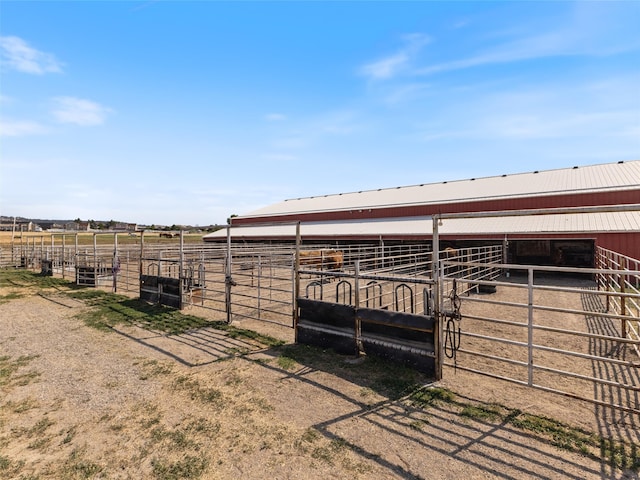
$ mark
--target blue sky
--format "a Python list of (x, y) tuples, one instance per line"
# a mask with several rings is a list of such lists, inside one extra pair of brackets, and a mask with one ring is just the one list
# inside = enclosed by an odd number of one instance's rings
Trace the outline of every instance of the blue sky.
[(0, 214), (43, 218), (113, 220), (162, 225), (224, 223), (231, 214), (243, 214), (284, 199), (460, 179), (640, 159), (640, 2), (229, 2), (207, 1), (12, 2), (0, 2)]

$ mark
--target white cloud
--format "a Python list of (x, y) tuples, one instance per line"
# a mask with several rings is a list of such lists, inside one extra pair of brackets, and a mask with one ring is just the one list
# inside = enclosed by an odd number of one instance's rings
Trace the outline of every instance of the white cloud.
[(360, 68), (360, 73), (370, 78), (378, 80), (387, 79), (394, 77), (406, 69), (422, 47), (430, 42), (430, 38), (423, 34), (408, 34), (403, 37), (404, 45), (398, 52), (376, 61), (368, 64)]
[(393, 106), (413, 101), (419, 98), (421, 98), (429, 94), (430, 85), (425, 83), (411, 83), (407, 84), (403, 84), (398, 86), (394, 86), (384, 92), (384, 100), (386, 104)]
[(62, 73), (62, 65), (53, 55), (39, 51), (29, 46), (27, 42), (18, 37), (12, 36), (2, 36), (0, 39), (0, 57), (2, 65), (21, 72), (26, 73), (41, 75), (45, 73)]
[(430, 142), (455, 140), (472, 141), (494, 140), (505, 141), (523, 141), (564, 140), (568, 142), (597, 139), (604, 144), (616, 140), (632, 147), (634, 140), (638, 150), (637, 133), (640, 128), (640, 119), (637, 101), (630, 103), (630, 92), (635, 91), (637, 83), (634, 78), (617, 78), (584, 85), (572, 82), (565, 85), (539, 85), (526, 90), (515, 90), (490, 93), (486, 95), (472, 94), (448, 95), (456, 100), (437, 106), (432, 115), (423, 115), (423, 123), (415, 124), (421, 140)]
[(10, 121), (0, 120), (0, 137), (13, 137), (33, 135), (42, 134), (48, 131), (46, 127), (36, 122), (26, 121)]
[(264, 154), (264, 159), (270, 161), (283, 162), (287, 162), (294, 161), (298, 159), (296, 156), (288, 154), (266, 154), (265, 156)]
[(95, 102), (88, 100), (72, 97), (57, 97), (53, 99), (54, 105), (54, 109), (52, 113), (59, 123), (69, 123), (84, 126), (91, 126), (103, 124), (107, 116), (112, 110)]
[(284, 114), (276, 113), (270, 113), (266, 115), (265, 114), (265, 119), (268, 121), (272, 122), (285, 120), (287, 118)]
[(366, 76), (376, 79), (385, 79), (393, 76), (405, 66), (409, 59), (409, 56), (404, 52), (400, 52), (396, 54), (369, 64), (362, 67), (361, 71)]
[(633, 20), (634, 14), (626, 8), (618, 9), (614, 2), (576, 2), (574, 10), (563, 20), (552, 26), (544, 25), (529, 25), (528, 31), (535, 33), (523, 34), (523, 30), (509, 30), (509, 40), (480, 49), (476, 53), (469, 56), (416, 69), (412, 73), (416, 75), (426, 75), (481, 66), (552, 57), (573, 56), (605, 56), (640, 49), (640, 44), (635, 33), (637, 29), (637, 20)]

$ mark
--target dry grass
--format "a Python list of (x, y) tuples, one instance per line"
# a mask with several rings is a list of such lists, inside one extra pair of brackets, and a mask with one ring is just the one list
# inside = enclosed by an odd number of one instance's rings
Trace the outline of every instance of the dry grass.
[[(482, 403), (442, 388), (424, 387), (428, 380), (416, 372), (371, 357), (359, 362), (317, 348), (271, 341), (269, 337), (234, 326), (233, 330), (217, 329), (221, 336), (206, 335), (195, 348), (182, 340), (217, 326), (208, 322), (195, 326), (192, 316), (173, 311), (157, 314), (123, 297), (57, 283), (29, 272), (1, 271), (0, 296), (12, 292), (23, 294), (0, 305), (0, 441), (0, 478), (22, 480), (112, 478), (166, 479), (289, 478), (387, 479), (424, 478), (619, 478), (626, 473), (633, 476), (640, 466), (639, 445), (606, 439), (556, 420), (513, 409), (497, 403)], [(210, 361), (191, 366), (185, 361), (191, 348), (213, 351)], [(225, 352), (225, 338), (244, 339), (249, 347), (241, 352)]]

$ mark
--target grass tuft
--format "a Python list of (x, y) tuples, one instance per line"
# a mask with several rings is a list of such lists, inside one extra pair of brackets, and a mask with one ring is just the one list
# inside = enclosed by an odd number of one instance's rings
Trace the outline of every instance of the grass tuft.
[(154, 458), (151, 462), (154, 476), (159, 479), (166, 480), (193, 479), (200, 478), (205, 472), (208, 467), (208, 460), (202, 457), (187, 455), (181, 460), (174, 462), (169, 462), (164, 459)]

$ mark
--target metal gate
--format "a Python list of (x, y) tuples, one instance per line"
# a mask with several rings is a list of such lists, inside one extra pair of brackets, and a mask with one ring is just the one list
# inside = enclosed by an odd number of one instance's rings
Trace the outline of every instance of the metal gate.
[[(339, 251), (343, 259), (340, 271), (330, 271), (336, 265), (324, 261), (338, 250), (301, 250), (301, 256), (307, 264), (317, 266), (314, 270), (298, 269), (300, 295), (297, 299), (298, 311), (296, 322), (296, 342), (330, 348), (340, 353), (352, 355), (366, 354), (383, 357), (412, 367), (431, 375), (436, 374), (438, 327), (431, 307), (433, 303), (433, 282), (429, 275), (428, 269), (416, 270), (417, 258), (412, 258), (403, 266), (414, 268), (414, 276), (396, 276), (381, 272), (376, 266), (382, 260), (379, 255), (368, 259), (344, 260), (344, 251)], [(430, 264), (430, 253), (425, 251), (422, 255), (424, 267)]]

